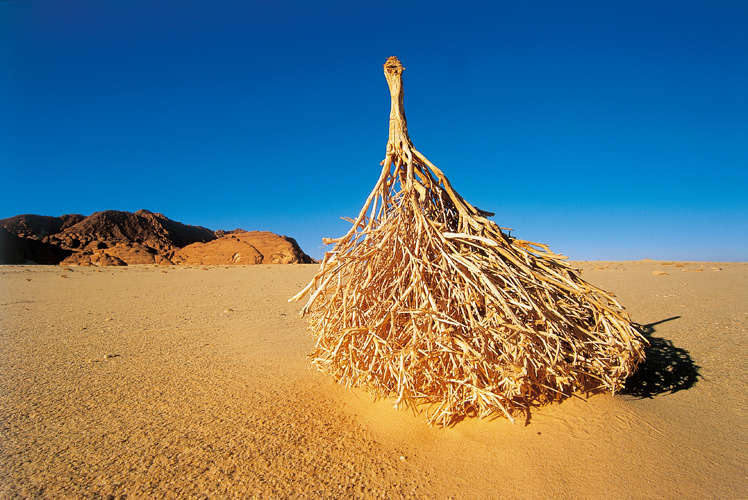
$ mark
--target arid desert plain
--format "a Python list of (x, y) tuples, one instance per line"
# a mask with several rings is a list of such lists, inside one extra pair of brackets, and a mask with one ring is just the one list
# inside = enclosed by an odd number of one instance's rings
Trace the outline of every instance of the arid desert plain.
[(748, 263), (577, 262), (584, 279), (613, 293), (649, 337), (648, 359), (621, 394), (580, 395), (536, 410), (513, 424), (504, 418), (463, 420), (448, 428), (428, 427), (423, 416), (393, 409), (388, 401), (373, 402), (364, 392), (342, 388), (309, 366), (306, 356), (313, 344), (298, 313), (303, 304), (286, 302), (314, 276), (317, 265), (67, 267), (55, 266), (0, 266), (0, 498), (423, 498), (427, 499), (748, 498)]

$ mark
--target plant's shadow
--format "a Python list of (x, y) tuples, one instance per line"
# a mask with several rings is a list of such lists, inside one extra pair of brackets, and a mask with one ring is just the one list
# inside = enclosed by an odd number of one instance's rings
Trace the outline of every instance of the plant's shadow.
[(698, 381), (700, 367), (695, 364), (688, 351), (674, 346), (671, 341), (654, 336), (655, 326), (665, 322), (676, 320), (681, 316), (676, 316), (645, 325), (636, 325), (641, 334), (649, 341), (650, 345), (645, 349), (646, 361), (638, 367), (636, 372), (625, 381), (625, 388), (619, 393), (637, 398), (651, 398), (657, 395), (676, 392), (689, 389)]

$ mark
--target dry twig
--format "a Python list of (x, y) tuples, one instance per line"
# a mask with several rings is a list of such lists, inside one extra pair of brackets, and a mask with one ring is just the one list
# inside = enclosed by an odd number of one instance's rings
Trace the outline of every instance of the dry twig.
[(576, 390), (606, 389), (615, 392), (643, 359), (645, 340), (633, 327), (626, 313), (611, 295), (581, 279), (573, 269), (545, 245), (512, 238), (486, 217), (494, 215), (473, 207), (456, 192), (445, 175), (414, 147), (408, 136), (403, 104), (402, 65), (396, 57), (389, 57), (384, 68), (392, 99), (388, 142), (381, 175), (347, 235), (324, 241), (336, 245), (327, 253), (314, 279), (291, 300), (311, 294), (301, 314), (308, 315), (315, 346), (310, 358), (318, 368), (346, 387), (363, 387), (376, 397), (389, 397), (399, 405), (428, 410), (430, 423), (449, 424), (456, 416), (500, 413), (510, 419), (532, 406), (560, 399)]

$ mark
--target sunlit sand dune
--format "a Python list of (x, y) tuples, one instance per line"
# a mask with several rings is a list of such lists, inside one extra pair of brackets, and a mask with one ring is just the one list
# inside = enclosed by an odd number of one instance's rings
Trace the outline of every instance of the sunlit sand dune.
[(348, 391), (310, 368), (305, 356), (313, 348), (297, 304), (286, 301), (314, 276), (316, 265), (88, 267), (3, 266), (0, 271), (0, 498), (178, 498), (190, 497), (233, 498), (741, 498), (748, 492), (748, 416), (745, 403), (748, 387), (748, 263), (578, 262), (584, 279), (614, 294), (648, 336), (647, 360), (621, 394), (580, 395), (536, 410), (513, 424), (503, 418), (489, 420), (465, 419), (448, 428), (428, 427), (423, 416), (393, 409), (389, 401), (374, 402), (362, 391)]

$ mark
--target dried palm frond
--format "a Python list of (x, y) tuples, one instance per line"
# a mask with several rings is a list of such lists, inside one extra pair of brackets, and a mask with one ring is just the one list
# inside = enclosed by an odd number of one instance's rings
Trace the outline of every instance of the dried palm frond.
[(494, 215), (473, 207), (457, 193), (443, 173), (415, 148), (409, 138), (403, 106), (402, 65), (396, 57), (389, 57), (384, 68), (392, 99), (387, 148), (381, 175), (347, 235), (324, 242), (333, 244), (312, 281), (291, 300), (311, 294), (301, 314), (309, 316), (309, 328), (316, 344), (310, 358), (318, 368), (346, 387), (362, 387), (376, 397), (390, 397), (396, 404), (427, 410), (430, 423), (449, 424), (455, 417), (499, 413), (513, 421), (513, 415), (535, 405), (560, 399), (579, 389), (617, 391), (643, 357), (645, 340), (633, 327), (626, 313), (611, 295), (581, 279), (576, 271), (545, 245), (514, 239), (486, 217)]

